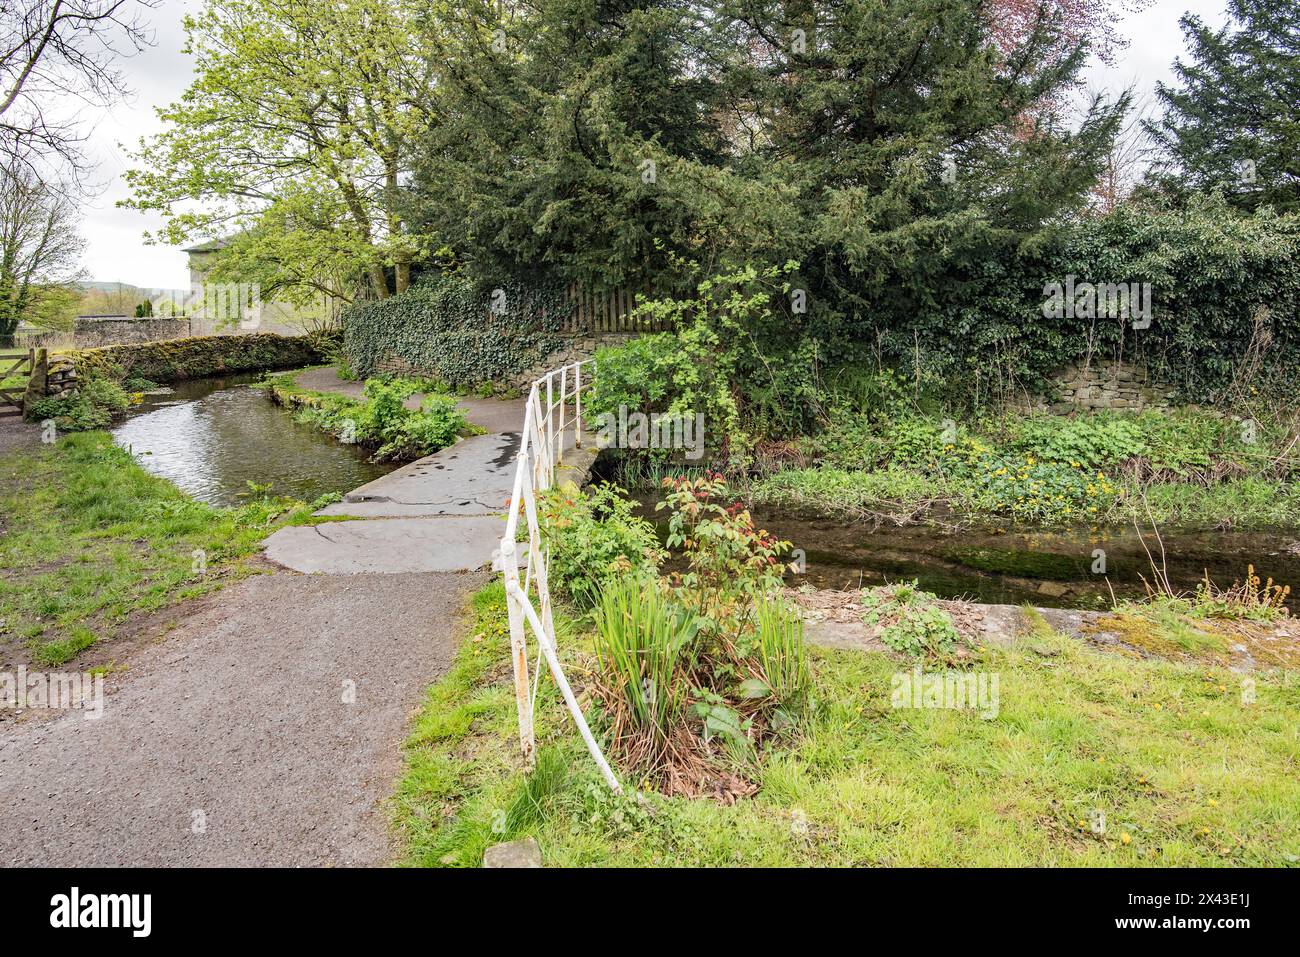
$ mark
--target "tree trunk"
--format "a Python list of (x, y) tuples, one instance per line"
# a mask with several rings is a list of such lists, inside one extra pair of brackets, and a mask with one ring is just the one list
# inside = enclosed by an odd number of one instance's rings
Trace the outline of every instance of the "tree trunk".
[(409, 288), (410, 282), (411, 264), (407, 261), (400, 261), (396, 264), (395, 271), (395, 292), (399, 295), (403, 293)]
[(384, 299), (389, 297), (390, 292), (382, 265), (373, 262), (368, 268), (368, 273), (372, 289), (378, 299)]

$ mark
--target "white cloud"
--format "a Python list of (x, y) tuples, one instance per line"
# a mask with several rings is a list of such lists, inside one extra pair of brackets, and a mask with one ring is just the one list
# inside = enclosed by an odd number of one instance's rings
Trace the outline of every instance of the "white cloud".
[(1174, 78), (1172, 67), (1176, 57), (1188, 58), (1179, 22), (1184, 13), (1193, 13), (1215, 29), (1226, 23), (1227, 0), (1158, 0), (1141, 12), (1121, 16), (1115, 30), (1129, 41), (1129, 46), (1121, 52), (1111, 67), (1095, 61), (1086, 72), (1085, 81), (1090, 89), (1103, 90), (1116, 94), (1131, 86), (1135, 91), (1135, 98), (1140, 100), (1144, 94), (1153, 94), (1157, 81), (1172, 83)]
[(189, 282), (185, 255), (173, 247), (145, 245), (143, 233), (161, 226), (161, 217), (115, 207), (115, 203), (128, 195), (123, 173), (131, 164), (128, 152), (137, 146), (139, 139), (162, 129), (154, 110), (177, 99), (192, 81), (191, 59), (181, 53), (185, 38), (181, 22), (186, 12), (194, 8), (194, 0), (164, 0), (157, 9), (146, 12), (155, 35), (155, 46), (123, 62), (124, 73), (135, 94), (128, 102), (115, 104), (107, 110), (83, 111), (83, 119), (92, 127), (86, 146), (89, 157), (98, 166), (94, 181), (108, 187), (86, 205), (83, 232), (89, 243), (84, 262), (92, 280), (120, 281), (143, 287), (186, 288)]

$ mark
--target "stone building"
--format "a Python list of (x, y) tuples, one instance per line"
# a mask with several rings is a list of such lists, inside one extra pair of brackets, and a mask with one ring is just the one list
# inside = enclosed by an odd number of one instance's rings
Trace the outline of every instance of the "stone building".
[(184, 308), (191, 325), (191, 335), (233, 335), (259, 332), (286, 335), (299, 335), (334, 325), (343, 302), (321, 293), (319, 301), (305, 306), (272, 298), (264, 299), (255, 284), (233, 283), (208, 283), (207, 278), (217, 258), (230, 242), (228, 238), (215, 240), (184, 249), (188, 257), (190, 289)]

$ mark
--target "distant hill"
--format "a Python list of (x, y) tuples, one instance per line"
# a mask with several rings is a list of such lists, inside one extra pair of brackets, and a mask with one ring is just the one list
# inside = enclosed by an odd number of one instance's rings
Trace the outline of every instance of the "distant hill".
[(161, 287), (138, 287), (129, 283), (113, 281), (85, 281), (75, 284), (82, 292), (93, 292), (106, 293), (112, 295), (133, 296), (139, 301), (156, 298), (173, 290)]

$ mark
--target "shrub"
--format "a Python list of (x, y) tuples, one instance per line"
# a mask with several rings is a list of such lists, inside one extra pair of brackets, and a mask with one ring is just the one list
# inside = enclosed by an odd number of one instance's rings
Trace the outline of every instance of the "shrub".
[(636, 505), (615, 486), (603, 482), (582, 492), (570, 482), (546, 491), (539, 499), (539, 513), (545, 544), (550, 553), (548, 585), (563, 591), (572, 601), (582, 606), (590, 606), (610, 581), (630, 575), (642, 577), (654, 574), (660, 559), (658, 544), (652, 524), (632, 514)]
[(25, 410), (26, 418), (38, 421), (52, 419), (60, 431), (71, 432), (87, 431), (106, 428), (110, 425), (114, 417), (130, 406), (131, 398), (116, 381), (97, 375), (92, 375), (81, 380), (78, 392), (65, 398), (47, 398), (35, 401)]
[[(1121, 358), (1144, 365), (1156, 379), (1171, 383), (1191, 402), (1223, 402), (1245, 382), (1282, 399), (1297, 370), (1297, 292), (1300, 288), (1300, 217), (1264, 210), (1246, 217), (1216, 198), (1199, 198), (1178, 209), (1152, 203), (1125, 203), (1107, 215), (1084, 215), (1062, 223), (1047, 243), (950, 266), (942, 282), (929, 285), (922, 299), (888, 292), (862, 309), (846, 310), (848, 320), (867, 313), (871, 320), (836, 327), (843, 337), (867, 344), (881, 364), (902, 368), (906, 377), (964, 406), (977, 406), (1049, 385), (1050, 376), (1083, 358)], [(1078, 283), (1151, 283), (1151, 326), (1138, 331), (1115, 315), (1091, 318), (1078, 309), (1053, 319), (1044, 316), (1045, 287), (1073, 275)]]
[(452, 399), (444, 396), (427, 396), (419, 410), (406, 409), (405, 400), (420, 388), (418, 382), (401, 379), (372, 379), (365, 383), (362, 401), (334, 395), (304, 392), (293, 385), (292, 376), (277, 376), (267, 379), (272, 395), (280, 402), (297, 408), (296, 418), (332, 434), (347, 442), (354, 442), (376, 450), (372, 457), (375, 461), (416, 459), (433, 453), (454, 443), (457, 435), (473, 433), (474, 429)]
[(765, 530), (756, 528), (748, 510), (738, 503), (724, 505), (730, 495), (726, 481), (716, 473), (693, 479), (681, 477), (663, 480), (667, 495), (655, 508), (671, 510), (667, 547), (682, 549), (687, 562), (687, 571), (669, 576), (679, 599), (704, 619), (712, 632), (725, 640), (738, 631), (738, 625), (756, 596), (782, 588), (780, 555), (790, 549), (790, 542), (779, 541)]
[(1093, 520), (1106, 512), (1122, 492), (1102, 472), (1088, 472), (1079, 462), (1067, 464), (1039, 461), (1032, 453), (1022, 456), (1006, 455), (992, 456), (981, 461), (975, 487), (970, 493), (973, 503), (990, 511), (1009, 515), (1021, 521), (1045, 523)]
[(1142, 427), (1132, 418), (1101, 414), (1076, 418), (1038, 417), (1029, 420), (1023, 425), (1019, 439), (1011, 448), (1028, 453), (1045, 462), (1061, 464), (1093, 470), (1114, 466), (1130, 458), (1146, 454), (1148, 450), (1144, 440)]

